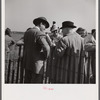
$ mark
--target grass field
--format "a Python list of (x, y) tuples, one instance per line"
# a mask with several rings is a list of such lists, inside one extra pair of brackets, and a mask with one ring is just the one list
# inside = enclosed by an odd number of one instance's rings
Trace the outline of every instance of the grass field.
[(22, 37), (24, 36), (24, 32), (12, 32), (11, 36), (12, 36), (15, 41), (17, 41)]

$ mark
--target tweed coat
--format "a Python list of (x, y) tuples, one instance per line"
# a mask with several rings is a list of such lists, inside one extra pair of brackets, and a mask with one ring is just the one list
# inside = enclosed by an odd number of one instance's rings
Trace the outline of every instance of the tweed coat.
[(60, 40), (56, 48), (55, 65), (54, 63), (53, 67), (54, 65), (53, 70), (55, 70), (55, 73), (51, 76), (54, 76), (51, 78), (55, 78), (54, 81), (56, 83), (83, 83), (84, 81), (84, 41), (82, 37), (78, 34), (75, 32), (76, 33), (71, 33), (67, 35), (64, 37), (63, 38), (61, 42)]
[(24, 37), (24, 43), (23, 58), (23, 66), (24, 66), (26, 70), (30, 70), (38, 74), (43, 74), (43, 62), (47, 59), (49, 55), (50, 49), (49, 45), (46, 40), (46, 35), (39, 30), (39, 29), (35, 27), (33, 28), (32, 28), (26, 31)]

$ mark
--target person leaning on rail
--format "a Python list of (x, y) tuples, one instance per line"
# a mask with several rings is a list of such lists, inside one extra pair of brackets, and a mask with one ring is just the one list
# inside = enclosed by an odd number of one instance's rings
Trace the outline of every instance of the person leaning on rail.
[(49, 24), (46, 18), (44, 17), (39, 17), (35, 19), (34, 18), (33, 22), (35, 26), (36, 27), (31, 28), (25, 32), (24, 39), (24, 43), (23, 58), (23, 65), (25, 69), (25, 83), (43, 83), (43, 65), (44, 61), (48, 58), (50, 51), (50, 47), (47, 41), (46, 40), (46, 35), (43, 31), (50, 26), (49, 25)]

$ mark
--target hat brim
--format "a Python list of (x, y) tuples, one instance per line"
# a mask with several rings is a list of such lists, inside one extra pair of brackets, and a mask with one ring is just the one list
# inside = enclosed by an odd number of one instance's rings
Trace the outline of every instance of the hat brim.
[(37, 18), (33, 20), (33, 24), (35, 24), (35, 25), (40, 22), (44, 22), (46, 24), (46, 28), (50, 27), (49, 26), (49, 25), (48, 21), (44, 20), (40, 18)]
[(66, 28), (76, 28), (76, 26), (68, 26), (64, 27), (59, 28), (61, 29)]

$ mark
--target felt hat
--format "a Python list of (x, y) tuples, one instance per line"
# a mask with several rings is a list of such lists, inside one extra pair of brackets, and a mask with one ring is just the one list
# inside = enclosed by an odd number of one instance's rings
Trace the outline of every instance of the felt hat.
[(49, 24), (46, 18), (44, 17), (39, 17), (35, 19), (34, 18), (33, 22), (36, 26), (39, 22), (42, 22), (46, 24), (46, 28), (50, 27), (49, 26)]
[(69, 27), (70, 28), (76, 28), (76, 27), (73, 22), (69, 21), (65, 21), (62, 23), (62, 27), (60, 29)]

